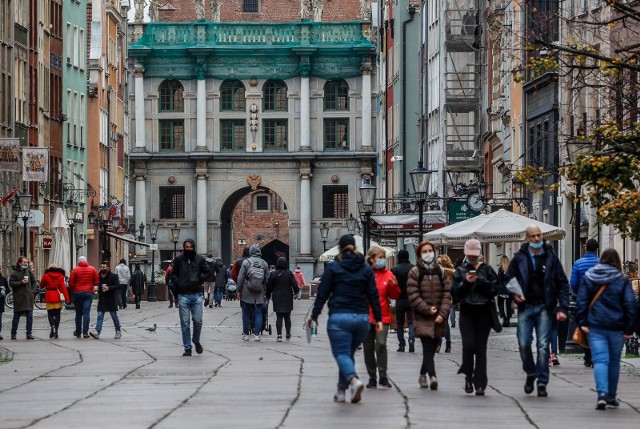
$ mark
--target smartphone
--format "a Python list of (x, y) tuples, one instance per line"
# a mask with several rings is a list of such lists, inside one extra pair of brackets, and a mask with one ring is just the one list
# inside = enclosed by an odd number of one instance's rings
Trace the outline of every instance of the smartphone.
[(470, 270), (469, 269), (468, 274), (472, 275), (476, 275), (477, 274), (476, 270)]

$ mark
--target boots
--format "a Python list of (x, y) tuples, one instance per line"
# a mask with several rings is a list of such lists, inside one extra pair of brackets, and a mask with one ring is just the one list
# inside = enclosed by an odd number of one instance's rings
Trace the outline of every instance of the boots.
[(445, 353), (451, 353), (451, 341), (446, 341), (446, 344)]

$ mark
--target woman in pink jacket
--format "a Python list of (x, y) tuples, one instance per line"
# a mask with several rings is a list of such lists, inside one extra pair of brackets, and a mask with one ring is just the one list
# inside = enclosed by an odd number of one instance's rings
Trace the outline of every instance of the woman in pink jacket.
[[(388, 389), (392, 387), (387, 376), (387, 337), (392, 318), (390, 304), (391, 299), (398, 299), (400, 295), (400, 289), (397, 281), (393, 273), (387, 268), (386, 259), (386, 253), (382, 248), (373, 246), (369, 251), (366, 260), (372, 267), (376, 281), (382, 313), (382, 320), (383, 328), (381, 332), (376, 333), (376, 327), (371, 308), (370, 309), (370, 329), (368, 334), (363, 343), (365, 363), (369, 377), (367, 388), (376, 388), (378, 384), (382, 389)], [(379, 384), (377, 376), (379, 374)]]

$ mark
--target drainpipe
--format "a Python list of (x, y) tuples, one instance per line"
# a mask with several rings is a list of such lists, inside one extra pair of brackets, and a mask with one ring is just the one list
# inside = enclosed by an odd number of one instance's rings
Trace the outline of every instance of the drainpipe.
[(413, 21), (414, 15), (416, 11), (415, 7), (409, 6), (408, 8), (409, 18), (403, 21), (402, 26), (402, 79), (401, 77), (402, 85), (402, 122), (401, 126), (402, 134), (402, 178), (401, 180), (403, 193), (405, 192), (407, 168), (406, 165), (407, 156), (406, 126), (407, 119), (406, 104), (406, 97), (407, 91), (406, 78), (407, 48), (406, 50), (407, 40), (407, 24)]

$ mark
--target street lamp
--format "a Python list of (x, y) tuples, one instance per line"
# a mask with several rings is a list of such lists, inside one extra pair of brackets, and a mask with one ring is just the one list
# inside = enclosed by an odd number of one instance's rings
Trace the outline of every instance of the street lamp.
[(418, 211), (419, 234), (418, 241), (420, 243), (423, 239), (423, 218), (424, 206), (426, 201), (425, 199), (428, 194), (430, 179), (432, 171), (425, 168), (419, 165), (410, 172), (414, 191), (417, 197)]
[[(581, 244), (580, 240), (581, 232), (581, 202), (580, 198), (581, 192), (581, 183), (577, 182), (575, 183), (574, 212), (573, 237), (573, 260), (575, 261), (581, 257)], [(590, 141), (584, 138), (585, 130), (582, 128), (577, 129), (578, 137), (570, 137), (567, 141), (566, 146), (568, 159), (571, 164), (577, 163), (578, 157), (589, 147)]]
[(323, 252), (326, 252), (326, 244), (328, 236), (329, 229), (327, 225), (327, 223), (322, 223), (322, 227), (321, 225), (320, 230), (321, 237), (323, 244)]
[(32, 195), (25, 190), (18, 195), (14, 210), (14, 212), (17, 207), (19, 214), (18, 212), (17, 217), (21, 217), (23, 222), (23, 243), (24, 247), (22, 252), (21, 252), (23, 256), (27, 256), (28, 247), (27, 244), (27, 223), (30, 217), (30, 209), (32, 201)]
[[(68, 275), (70, 275), (71, 270), (73, 266), (74, 259), (74, 236), (75, 238), (74, 230), (76, 217), (78, 208), (78, 204), (70, 199), (66, 201), (64, 206), (69, 228), (70, 229), (69, 234), (70, 246), (69, 244), (70, 258), (70, 262)], [(71, 304), (65, 307), (69, 309), (74, 308), (74, 301), (73, 292), (69, 289), (70, 300)]]
[(353, 216), (350, 212), (350, 216), (346, 220), (347, 229), (348, 233), (353, 235), (354, 234), (356, 229), (357, 219), (353, 217)]
[(364, 211), (365, 217), (363, 249), (365, 255), (367, 254), (370, 242), (370, 217), (373, 210), (374, 203), (376, 191), (376, 187), (371, 184), (370, 181), (371, 180), (369, 176), (367, 176), (364, 183), (359, 189), (362, 202), (362, 207)]
[(112, 205), (107, 204), (97, 206), (98, 216), (93, 211), (88, 214), (88, 220), (90, 225), (97, 225), (100, 230), (101, 228), (102, 242), (102, 254), (99, 262), (110, 260), (111, 258), (111, 253), (109, 248), (109, 244), (107, 230), (110, 225), (114, 230), (120, 228), (120, 216), (117, 215), (111, 216)]
[(171, 242), (172, 240), (174, 244), (174, 248), (173, 259), (175, 259), (177, 251), (177, 242), (179, 241), (180, 229), (177, 224), (173, 224), (175, 225), (170, 229), (171, 238)]
[(155, 269), (155, 240), (156, 242), (159, 226), (158, 221), (154, 218), (149, 226), (150, 237), (152, 241), (152, 245), (151, 249), (152, 253), (151, 278), (151, 281), (149, 285), (148, 298), (148, 302), (153, 302), (157, 301), (156, 291), (155, 274), (154, 267)]

